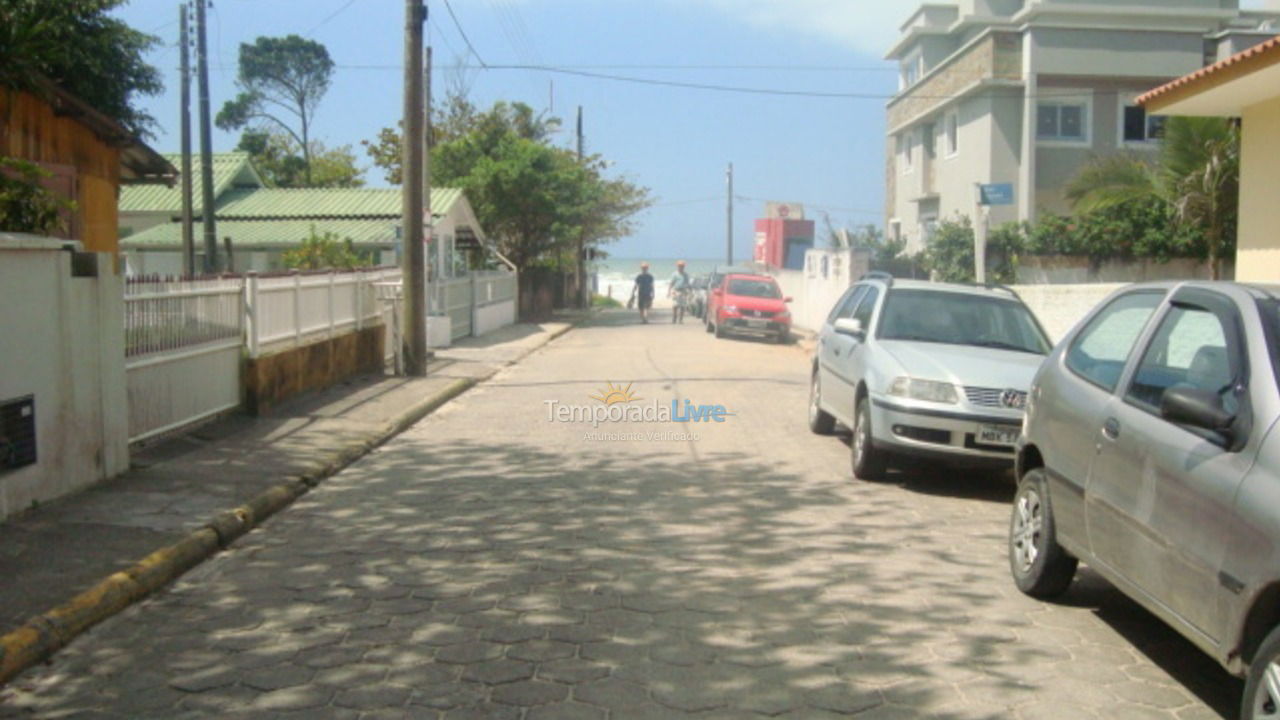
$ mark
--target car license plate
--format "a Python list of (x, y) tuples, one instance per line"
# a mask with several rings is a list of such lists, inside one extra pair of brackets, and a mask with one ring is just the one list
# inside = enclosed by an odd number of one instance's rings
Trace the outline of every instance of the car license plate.
[(759, 328), (767, 327), (769, 321), (762, 319), (747, 318), (746, 321), (748, 327)]
[(1015, 446), (1020, 435), (1020, 429), (1015, 427), (996, 425), (980, 425), (977, 441), (981, 444), (1005, 446)]

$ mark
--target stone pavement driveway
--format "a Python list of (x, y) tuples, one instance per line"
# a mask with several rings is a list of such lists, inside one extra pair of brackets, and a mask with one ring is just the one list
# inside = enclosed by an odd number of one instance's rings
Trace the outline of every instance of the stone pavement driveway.
[[(1019, 595), (1008, 578), (1003, 543), (1010, 489), (1007, 478), (916, 471), (877, 485), (851, 479), (845, 441), (811, 436), (804, 427), (807, 361), (796, 348), (714, 339), (695, 326), (631, 326), (621, 314), (576, 331), (454, 403), (331, 480), (157, 597), (97, 627), (42, 668), (0, 690), (0, 717), (52, 717), (559, 718), (1215, 718), (1230, 714), (1240, 688), (1205, 657), (1087, 571), (1060, 604), (1039, 603)], [(548, 421), (547, 400), (584, 405), (610, 382), (631, 384), (638, 403), (716, 403), (736, 413), (723, 424), (676, 427), (659, 423), (586, 425)]]

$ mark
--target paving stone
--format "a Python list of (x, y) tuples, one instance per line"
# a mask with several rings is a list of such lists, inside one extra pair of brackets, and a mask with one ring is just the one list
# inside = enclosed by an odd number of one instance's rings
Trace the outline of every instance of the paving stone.
[(249, 687), (264, 691), (268, 691), (305, 684), (311, 681), (315, 674), (315, 669), (292, 663), (285, 663), (280, 665), (256, 669), (241, 675), (240, 682)]
[(606, 665), (576, 658), (567, 658), (540, 663), (536, 674), (541, 679), (575, 685), (606, 677), (610, 672), (610, 667)]
[(467, 666), (462, 677), (467, 680), (493, 685), (529, 679), (534, 676), (534, 664), (505, 658), (480, 663)]
[(368, 710), (382, 708), (400, 707), (406, 704), (411, 694), (411, 690), (407, 687), (384, 684), (376, 687), (346, 689), (338, 693), (334, 700), (334, 704), (340, 707), (362, 710)]
[(303, 710), (309, 710), (327, 705), (335, 694), (334, 688), (313, 684), (308, 685), (285, 688), (264, 693), (256, 698), (252, 704), (251, 709), (257, 711), (285, 712)]
[(327, 646), (305, 650), (301, 652), (293, 659), (294, 663), (313, 668), (329, 668), (359, 663), (366, 651), (365, 647), (354, 645), (352, 646), (339, 646), (331, 647)]
[(572, 702), (559, 702), (530, 708), (524, 720), (606, 720), (607, 714), (604, 709), (584, 704)]
[(180, 675), (170, 679), (168, 685), (179, 691), (197, 693), (234, 684), (238, 679), (239, 674), (237, 669), (224, 666), (216, 666)]
[(805, 695), (805, 703), (812, 708), (846, 714), (859, 713), (882, 704), (884, 700), (880, 692), (870, 688), (861, 687), (850, 683), (839, 683), (808, 691)]
[(488, 697), (488, 690), (486, 686), (471, 682), (451, 682), (423, 687), (415, 687), (409, 699), (410, 705), (419, 705), (440, 710), (448, 710), (473, 706), (481, 703)]
[(651, 658), (656, 661), (683, 667), (709, 664), (714, 661), (716, 654), (710, 648), (683, 644), (678, 645), (665, 645), (654, 648), (650, 654)]
[(578, 701), (617, 711), (645, 703), (650, 700), (648, 690), (642, 685), (611, 678), (576, 685), (573, 689), (573, 698)]
[(491, 697), (493, 701), (510, 705), (527, 706), (541, 705), (564, 700), (569, 696), (569, 689), (562, 685), (532, 680), (526, 680), (497, 686), (492, 690)]
[(577, 649), (575, 645), (563, 642), (540, 640), (535, 640), (514, 645), (507, 649), (507, 656), (515, 659), (536, 662), (572, 657), (576, 653)]
[(498, 703), (482, 703), (470, 707), (458, 708), (444, 712), (443, 720), (520, 720), (522, 712), (520, 707)]
[[(484, 628), (480, 635), (481, 639), (488, 641), (507, 644), (512, 644), (545, 637), (548, 632), (547, 628), (524, 625), (516, 623), (506, 623)], [(559, 631), (559, 626), (549, 629), (553, 632)], [(578, 627), (576, 626), (564, 626), (568, 627)]]
[(495, 660), (503, 655), (503, 646), (494, 643), (480, 642), (467, 642), (448, 646), (439, 649), (436, 654), (436, 661), (443, 662), (461, 664), (479, 663), (488, 660)]

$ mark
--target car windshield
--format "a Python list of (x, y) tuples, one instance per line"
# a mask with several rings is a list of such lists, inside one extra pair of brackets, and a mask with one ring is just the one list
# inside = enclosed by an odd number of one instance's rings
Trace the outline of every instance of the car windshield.
[(1017, 301), (958, 292), (894, 289), (887, 295), (879, 324), (878, 337), (885, 340), (906, 340), (985, 347), (1046, 355), (1051, 346), (1026, 307)]
[(738, 296), (776, 299), (781, 297), (781, 293), (778, 287), (773, 281), (756, 279), (734, 278), (728, 282), (728, 294)]

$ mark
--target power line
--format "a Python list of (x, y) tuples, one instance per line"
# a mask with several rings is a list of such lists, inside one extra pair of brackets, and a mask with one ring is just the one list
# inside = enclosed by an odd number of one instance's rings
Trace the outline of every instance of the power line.
[(318, 30), (354, 4), (355, 0), (349, 0), (341, 6), (335, 11), (328, 15), (315, 26), (306, 33), (307, 36), (312, 36)]
[(482, 68), (487, 69), (489, 67), (477, 51), (464, 30), (448, 0), (444, 0), (445, 6), (456, 28), (470, 51), (476, 58)]

